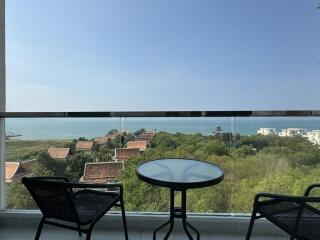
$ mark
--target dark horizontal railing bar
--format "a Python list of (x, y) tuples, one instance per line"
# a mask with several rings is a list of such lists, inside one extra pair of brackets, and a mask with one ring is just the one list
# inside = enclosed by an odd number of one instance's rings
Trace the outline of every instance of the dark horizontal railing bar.
[(26, 118), (31, 118), (46, 117), (50, 118), (69, 117), (79, 117), (77, 118), (86, 117), (221, 117), (244, 116), (251, 116), (252, 111), (126, 111), (122, 112), (4, 112), (0, 113), (0, 117), (21, 118), (25, 117)]
[(320, 110), (288, 110), (274, 111), (269, 111), (135, 111), (113, 112), (0, 112), (0, 117), (3, 118), (70, 118), (75, 118), (108, 117), (252, 117), (276, 117), (295, 116), (299, 117), (314, 116), (320, 116)]
[(288, 110), (278, 111), (280, 110), (275, 111), (269, 110), (271, 111), (252, 111), (252, 116), (262, 116), (260, 117), (267, 116), (271, 117), (282, 116), (286, 116), (290, 117), (291, 116), (295, 116), (299, 117), (299, 116), (303, 117), (310, 116), (320, 116), (320, 110)]

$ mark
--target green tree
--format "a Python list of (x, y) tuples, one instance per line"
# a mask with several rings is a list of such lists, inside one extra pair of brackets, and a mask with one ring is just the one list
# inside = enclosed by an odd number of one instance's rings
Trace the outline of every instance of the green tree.
[(7, 205), (6, 207), (10, 209), (36, 209), (37, 207), (36, 203), (34, 201), (30, 195), (30, 194), (23, 184), (19, 181), (7, 184), (7, 197), (6, 201)]
[(144, 134), (146, 130), (143, 128), (142, 128), (138, 130), (134, 133), (135, 136), (139, 136), (143, 134), (143, 132)]
[(64, 176), (73, 181), (79, 181), (80, 177), (83, 176), (85, 164), (88, 162), (92, 162), (95, 160), (94, 159), (93, 155), (89, 155), (85, 153), (79, 153), (73, 156), (72, 156), (66, 160), (65, 165)]
[[(37, 160), (36, 166), (38, 166), (38, 171), (44, 171), (46, 174), (48, 170), (51, 175), (51, 173), (55, 176), (63, 176), (65, 171), (65, 161), (58, 160), (52, 159), (46, 151), (42, 151), (44, 152), (39, 153), (38, 158), (38, 162)], [(37, 174), (40, 175), (45, 175), (43, 174)]]
[(94, 161), (98, 162), (102, 162), (111, 161), (113, 160), (114, 150), (115, 149), (111, 149), (107, 146), (111, 146), (107, 144), (105, 144), (97, 148), (95, 153), (94, 154)]
[(112, 129), (110, 130), (109, 130), (107, 134), (110, 135), (118, 133), (118, 130), (116, 129)]

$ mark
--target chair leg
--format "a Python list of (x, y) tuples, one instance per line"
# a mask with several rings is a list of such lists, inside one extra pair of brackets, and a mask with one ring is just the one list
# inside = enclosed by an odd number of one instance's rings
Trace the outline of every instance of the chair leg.
[(300, 205), (300, 207), (295, 221), (294, 228), (293, 232), (290, 237), (290, 240), (294, 240), (294, 238), (298, 231), (300, 220), (304, 209), (303, 205)]
[(82, 235), (82, 232), (80, 230), (80, 226), (81, 225), (77, 224), (78, 232), (79, 237), (83, 236)]
[(87, 233), (86, 234), (86, 240), (90, 240), (91, 239), (91, 235), (94, 225), (93, 223), (91, 226), (90, 224), (90, 226)]
[(125, 240), (128, 240), (128, 235), (127, 226), (125, 213), (124, 202), (122, 197), (120, 200), (120, 202), (122, 217), (123, 224), (125, 235)]
[(86, 240), (90, 240), (91, 236), (91, 232), (92, 231), (88, 232), (86, 236)]
[(250, 222), (247, 233), (246, 238), (246, 240), (250, 240), (251, 235), (255, 219), (257, 210), (256, 211), (256, 207), (253, 208), (255, 209), (253, 209), (251, 217)]
[(37, 232), (35, 238), (35, 240), (39, 240), (42, 229), (45, 222), (45, 217), (43, 216), (38, 226)]

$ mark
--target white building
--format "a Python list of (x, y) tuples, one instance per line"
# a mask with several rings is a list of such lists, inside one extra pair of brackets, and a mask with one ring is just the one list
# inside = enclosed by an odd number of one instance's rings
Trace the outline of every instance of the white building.
[(257, 130), (257, 134), (266, 135), (276, 135), (277, 133), (275, 128), (259, 128), (261, 129)]
[(307, 129), (301, 128), (287, 128), (285, 129), (281, 129), (281, 132), (279, 132), (279, 136), (285, 137), (289, 137), (300, 136), (306, 135), (307, 131)]
[(312, 143), (320, 145), (320, 130), (313, 130), (309, 132), (307, 132), (306, 136), (311, 143), (312, 141)]

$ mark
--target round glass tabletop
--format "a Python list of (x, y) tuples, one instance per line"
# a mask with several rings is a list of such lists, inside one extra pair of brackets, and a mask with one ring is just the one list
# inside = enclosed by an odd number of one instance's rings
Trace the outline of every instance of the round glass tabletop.
[(224, 173), (222, 169), (215, 165), (210, 163), (198, 160), (184, 159), (159, 159), (157, 160), (153, 160), (139, 165), (136, 170), (138, 177), (142, 180), (146, 182), (154, 185), (167, 187), (172, 188), (180, 188), (184, 189), (193, 188), (198, 188), (205, 187), (219, 183), (224, 178)]

